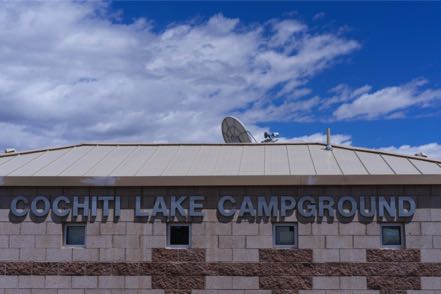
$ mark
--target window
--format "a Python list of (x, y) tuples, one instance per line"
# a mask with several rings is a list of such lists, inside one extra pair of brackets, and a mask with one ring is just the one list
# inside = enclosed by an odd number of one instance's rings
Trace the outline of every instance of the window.
[(274, 246), (279, 247), (297, 247), (297, 225), (295, 224), (274, 224), (273, 227), (273, 242)]
[(86, 225), (84, 224), (65, 224), (64, 227), (64, 246), (75, 247), (84, 247), (85, 245)]
[(191, 228), (190, 224), (168, 224), (167, 237), (167, 245), (171, 247), (184, 247), (182, 248), (190, 247), (191, 243)]
[(382, 247), (389, 248), (404, 248), (404, 227), (400, 224), (382, 224), (381, 227), (381, 243)]

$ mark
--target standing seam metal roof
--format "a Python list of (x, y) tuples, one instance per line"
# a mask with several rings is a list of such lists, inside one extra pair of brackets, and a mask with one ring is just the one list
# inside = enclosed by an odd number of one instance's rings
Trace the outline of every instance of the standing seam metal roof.
[(239, 144), (102, 144), (87, 143), (70, 146), (0, 155), (0, 184), (6, 185), (26, 179), (101, 178), (133, 178), (184, 177), (289, 177), (300, 177), (335, 176), (345, 177), (358, 176), (439, 176), (431, 179), (436, 183), (441, 177), (441, 161), (425, 158), (352, 147), (334, 145), (332, 151), (325, 150), (325, 145), (317, 143)]

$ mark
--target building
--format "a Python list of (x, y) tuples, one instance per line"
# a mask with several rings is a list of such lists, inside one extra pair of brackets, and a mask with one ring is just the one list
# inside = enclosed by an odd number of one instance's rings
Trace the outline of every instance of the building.
[(323, 144), (178, 144), (160, 145), (134, 144), (86, 144), (34, 151), (0, 155), (0, 293), (180, 293), (303, 293), (426, 294), (441, 293), (441, 162), (418, 156), (406, 156), (371, 150), (339, 146), (327, 150)]

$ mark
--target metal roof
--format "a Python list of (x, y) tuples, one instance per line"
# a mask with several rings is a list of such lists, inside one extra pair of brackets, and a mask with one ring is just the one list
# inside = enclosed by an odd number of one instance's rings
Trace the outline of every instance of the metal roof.
[(441, 184), (441, 161), (420, 157), (403, 155), (373, 150), (334, 145), (331, 151), (326, 150), (324, 144), (314, 143), (242, 144), (96, 144), (89, 143), (62, 147), (0, 155), (0, 185), (5, 186), (170, 186), (245, 185), (352, 185), (413, 184)]

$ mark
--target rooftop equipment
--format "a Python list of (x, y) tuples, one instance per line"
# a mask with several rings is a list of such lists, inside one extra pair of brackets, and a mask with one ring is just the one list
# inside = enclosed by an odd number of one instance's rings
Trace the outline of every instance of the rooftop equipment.
[[(244, 124), (238, 119), (232, 116), (228, 116), (223, 119), (221, 127), (223, 136), (225, 143), (253, 143), (253, 140), (256, 144), (258, 142), (251, 133), (251, 132), (247, 130)], [(277, 132), (264, 132), (264, 140), (260, 143), (274, 143), (278, 141), (279, 133)]]
[(326, 145), (325, 149), (329, 151), (331, 151), (333, 149), (331, 143), (331, 129), (329, 128), (327, 128), (326, 133)]

